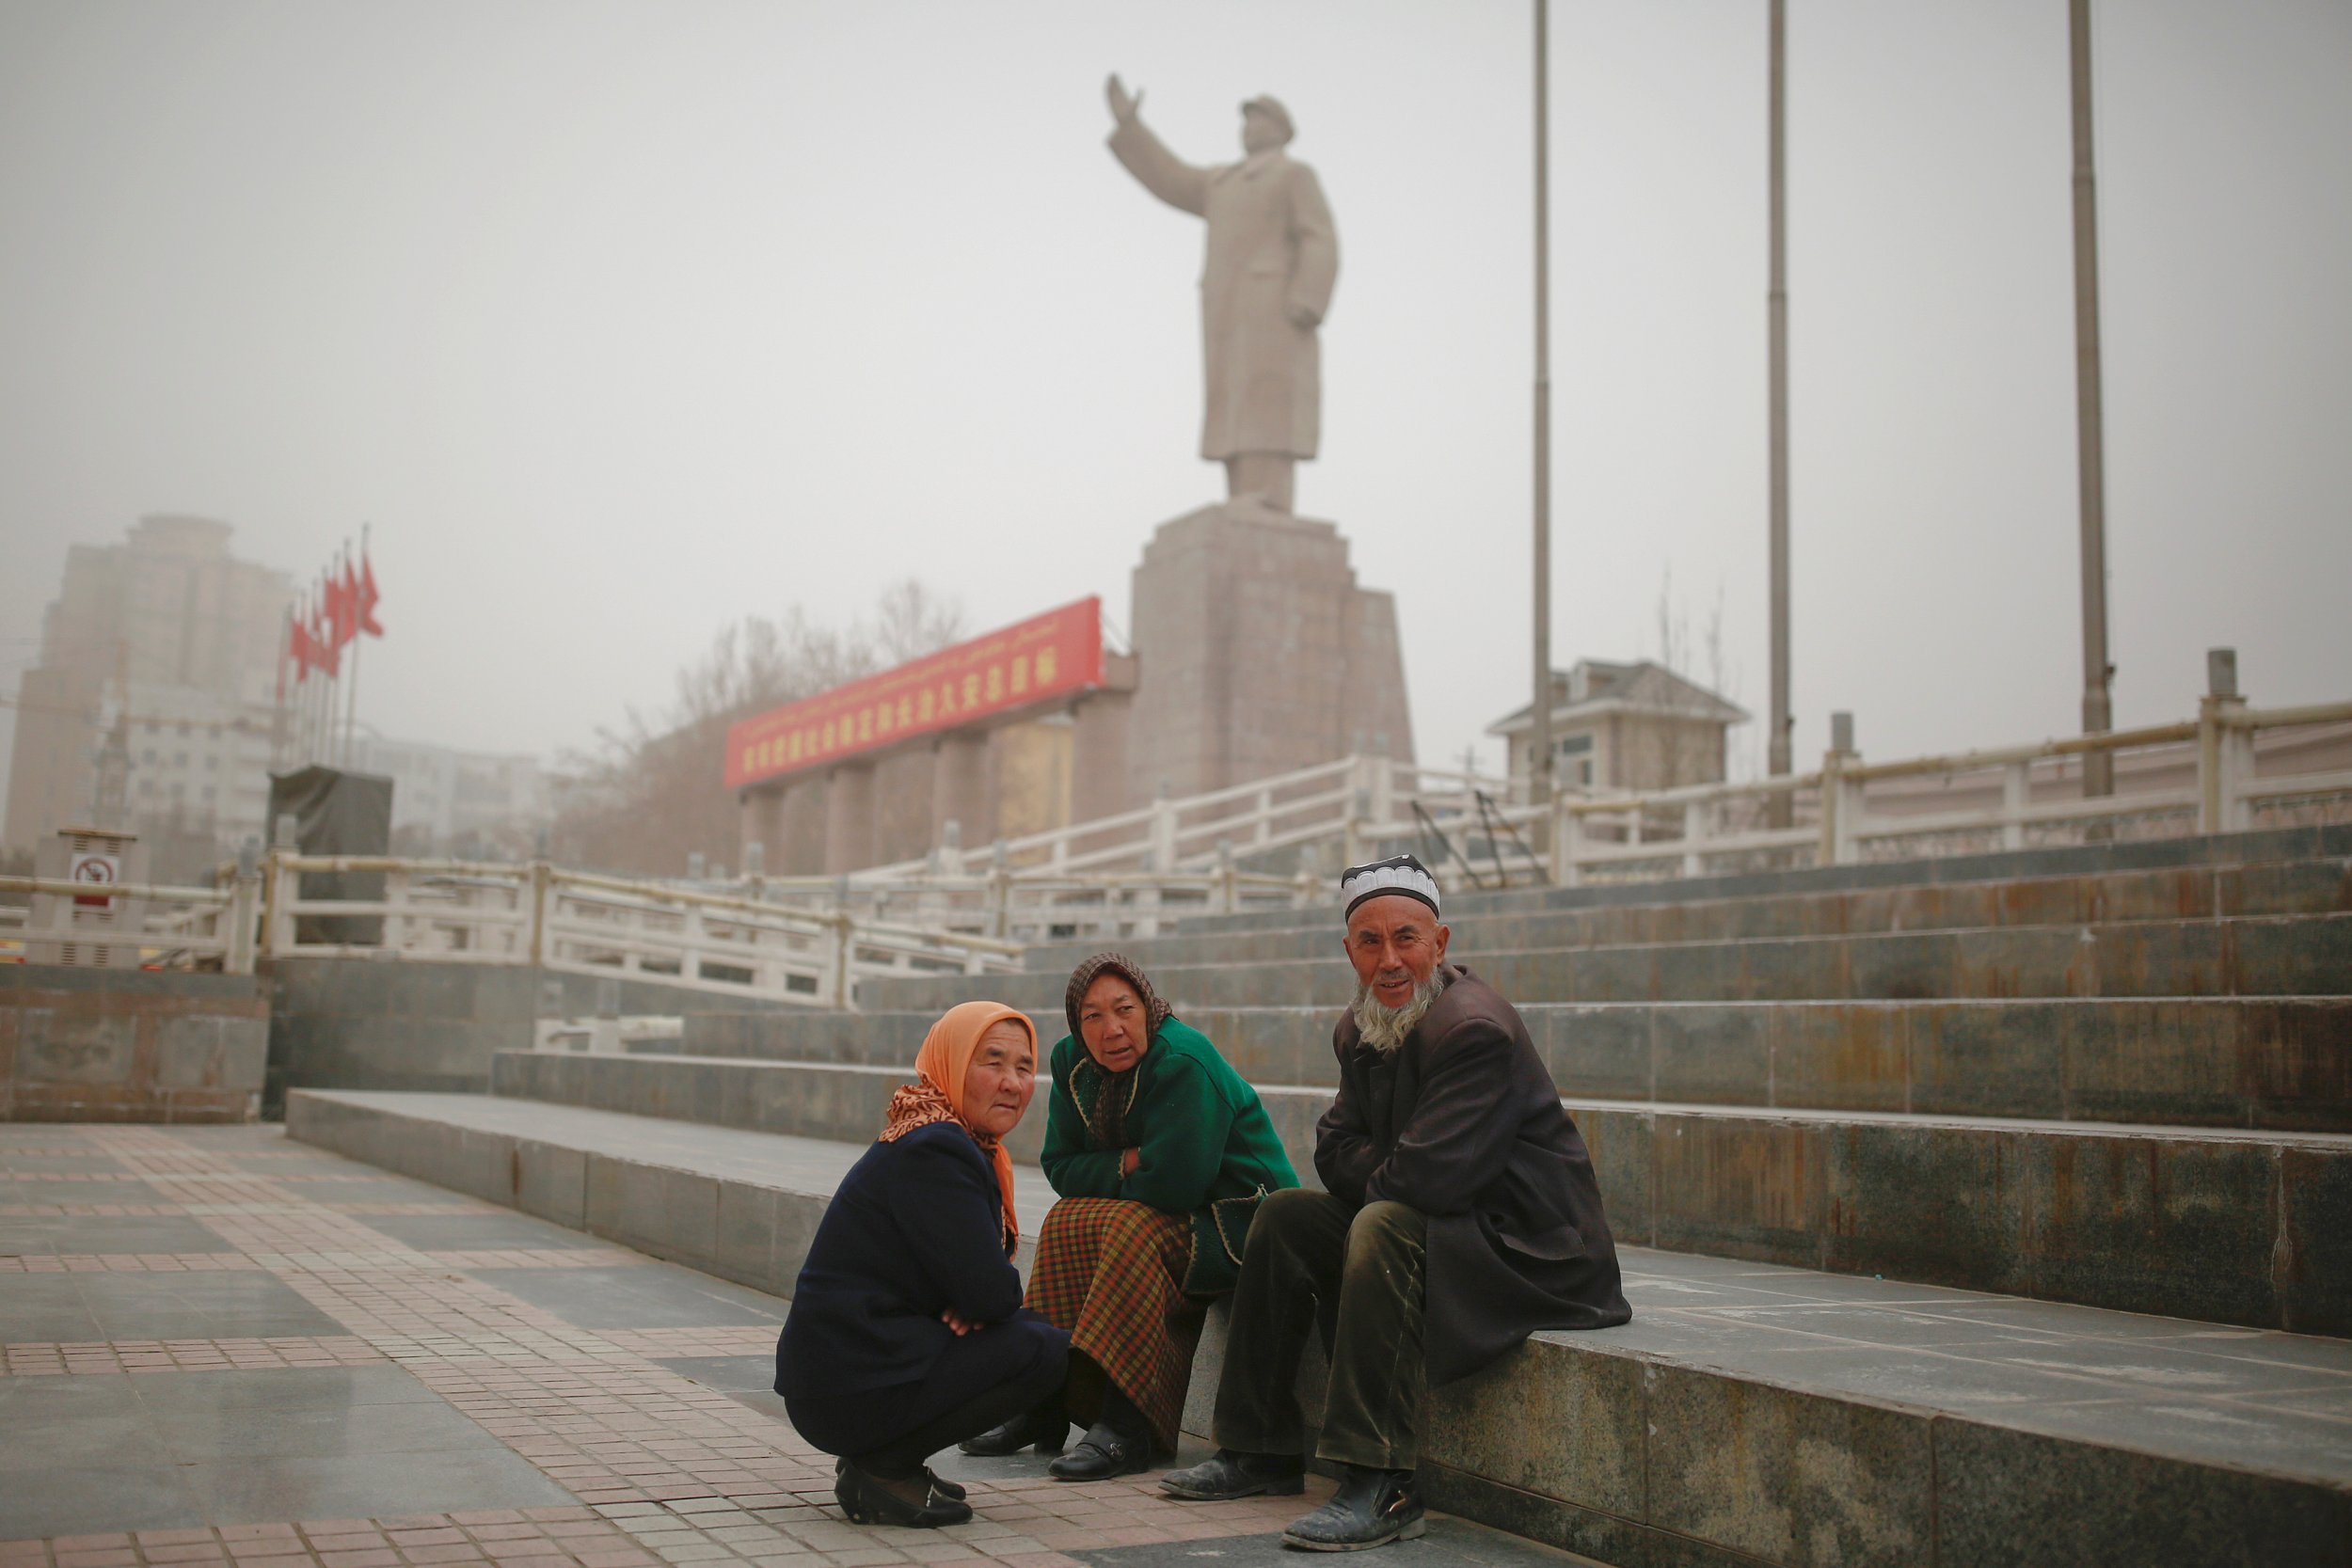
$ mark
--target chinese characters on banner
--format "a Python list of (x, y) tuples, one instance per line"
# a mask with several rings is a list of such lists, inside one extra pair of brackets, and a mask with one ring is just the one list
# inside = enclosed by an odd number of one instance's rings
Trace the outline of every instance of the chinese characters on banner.
[(736, 724), (728, 732), (724, 777), (726, 787), (735, 788), (901, 742), (915, 736), (957, 727), (1042, 700), (1098, 687), (1104, 673), (1099, 597), (1090, 597)]

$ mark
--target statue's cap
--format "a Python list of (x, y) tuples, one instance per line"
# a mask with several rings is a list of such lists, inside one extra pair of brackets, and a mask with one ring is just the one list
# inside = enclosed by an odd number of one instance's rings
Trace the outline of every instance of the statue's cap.
[(1280, 123), (1286, 135), (1295, 135), (1295, 126), (1290, 113), (1280, 102), (1270, 95), (1262, 94), (1242, 103), (1240, 109), (1246, 114), (1254, 110), (1265, 114)]

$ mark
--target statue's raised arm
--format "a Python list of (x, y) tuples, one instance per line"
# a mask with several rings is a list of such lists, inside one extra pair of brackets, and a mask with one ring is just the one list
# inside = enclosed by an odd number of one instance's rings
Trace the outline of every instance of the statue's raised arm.
[(1316, 331), (1328, 308), (1339, 261), (1335, 230), (1314, 172), (1285, 151), (1295, 131), (1286, 107), (1262, 95), (1242, 104), (1242, 161), (1210, 167), (1188, 165), (1168, 150), (1139, 119), (1140, 99), (1113, 72), (1105, 81), (1105, 98), (1115, 123), (1108, 146), (1124, 167), (1161, 201), (1206, 219), (1206, 253), (1200, 285), (1206, 378), (1201, 455), (1226, 465), (1232, 498), (1251, 497), (1280, 511), (1292, 510), (1294, 464), (1315, 456), (1319, 440), (1319, 359)]
[(1165, 202), (1196, 215), (1205, 215), (1209, 170), (1187, 165), (1176, 157), (1138, 118), (1142, 93), (1128, 94), (1116, 71), (1106, 79), (1105, 93), (1116, 124), (1108, 143), (1118, 159), (1147, 189)]

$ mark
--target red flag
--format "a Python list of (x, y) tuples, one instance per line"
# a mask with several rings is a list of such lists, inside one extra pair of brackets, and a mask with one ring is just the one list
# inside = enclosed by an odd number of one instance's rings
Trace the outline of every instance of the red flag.
[(342, 567), (341, 576), (336, 587), (340, 617), (337, 633), (340, 644), (357, 641), (362, 628), (359, 583), (346, 555)]
[(342, 646), (358, 633), (350, 622), (350, 593), (346, 593), (343, 584), (348, 578), (348, 565), (342, 572), (326, 565), (326, 646)]
[(289, 633), (289, 654), (294, 667), (297, 685), (307, 679), (312, 669), (313, 656), (307, 622), (307, 611), (298, 600), (292, 610)]
[(332, 607), (335, 595), (330, 578), (322, 603), (313, 605), (310, 626), (308, 634), (314, 670), (332, 678), (339, 674), (339, 652), (341, 644), (337, 638)]
[(380, 639), (385, 633), (374, 615), (374, 610), (380, 599), (371, 562), (363, 552), (360, 573), (356, 589), (356, 608), (358, 630)]

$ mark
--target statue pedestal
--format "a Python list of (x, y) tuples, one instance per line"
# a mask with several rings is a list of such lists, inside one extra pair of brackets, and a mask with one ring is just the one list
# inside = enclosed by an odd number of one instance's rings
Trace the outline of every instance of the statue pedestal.
[(1332, 523), (1298, 518), (1245, 499), (1207, 506), (1159, 526), (1133, 577), (1131, 631), (1140, 668), (1128, 729), (1129, 799), (1141, 805), (1162, 792), (1181, 798), (1359, 754), (1379, 752), (1403, 762), (1414, 757), (1392, 594), (1358, 587), (1345, 541)]

